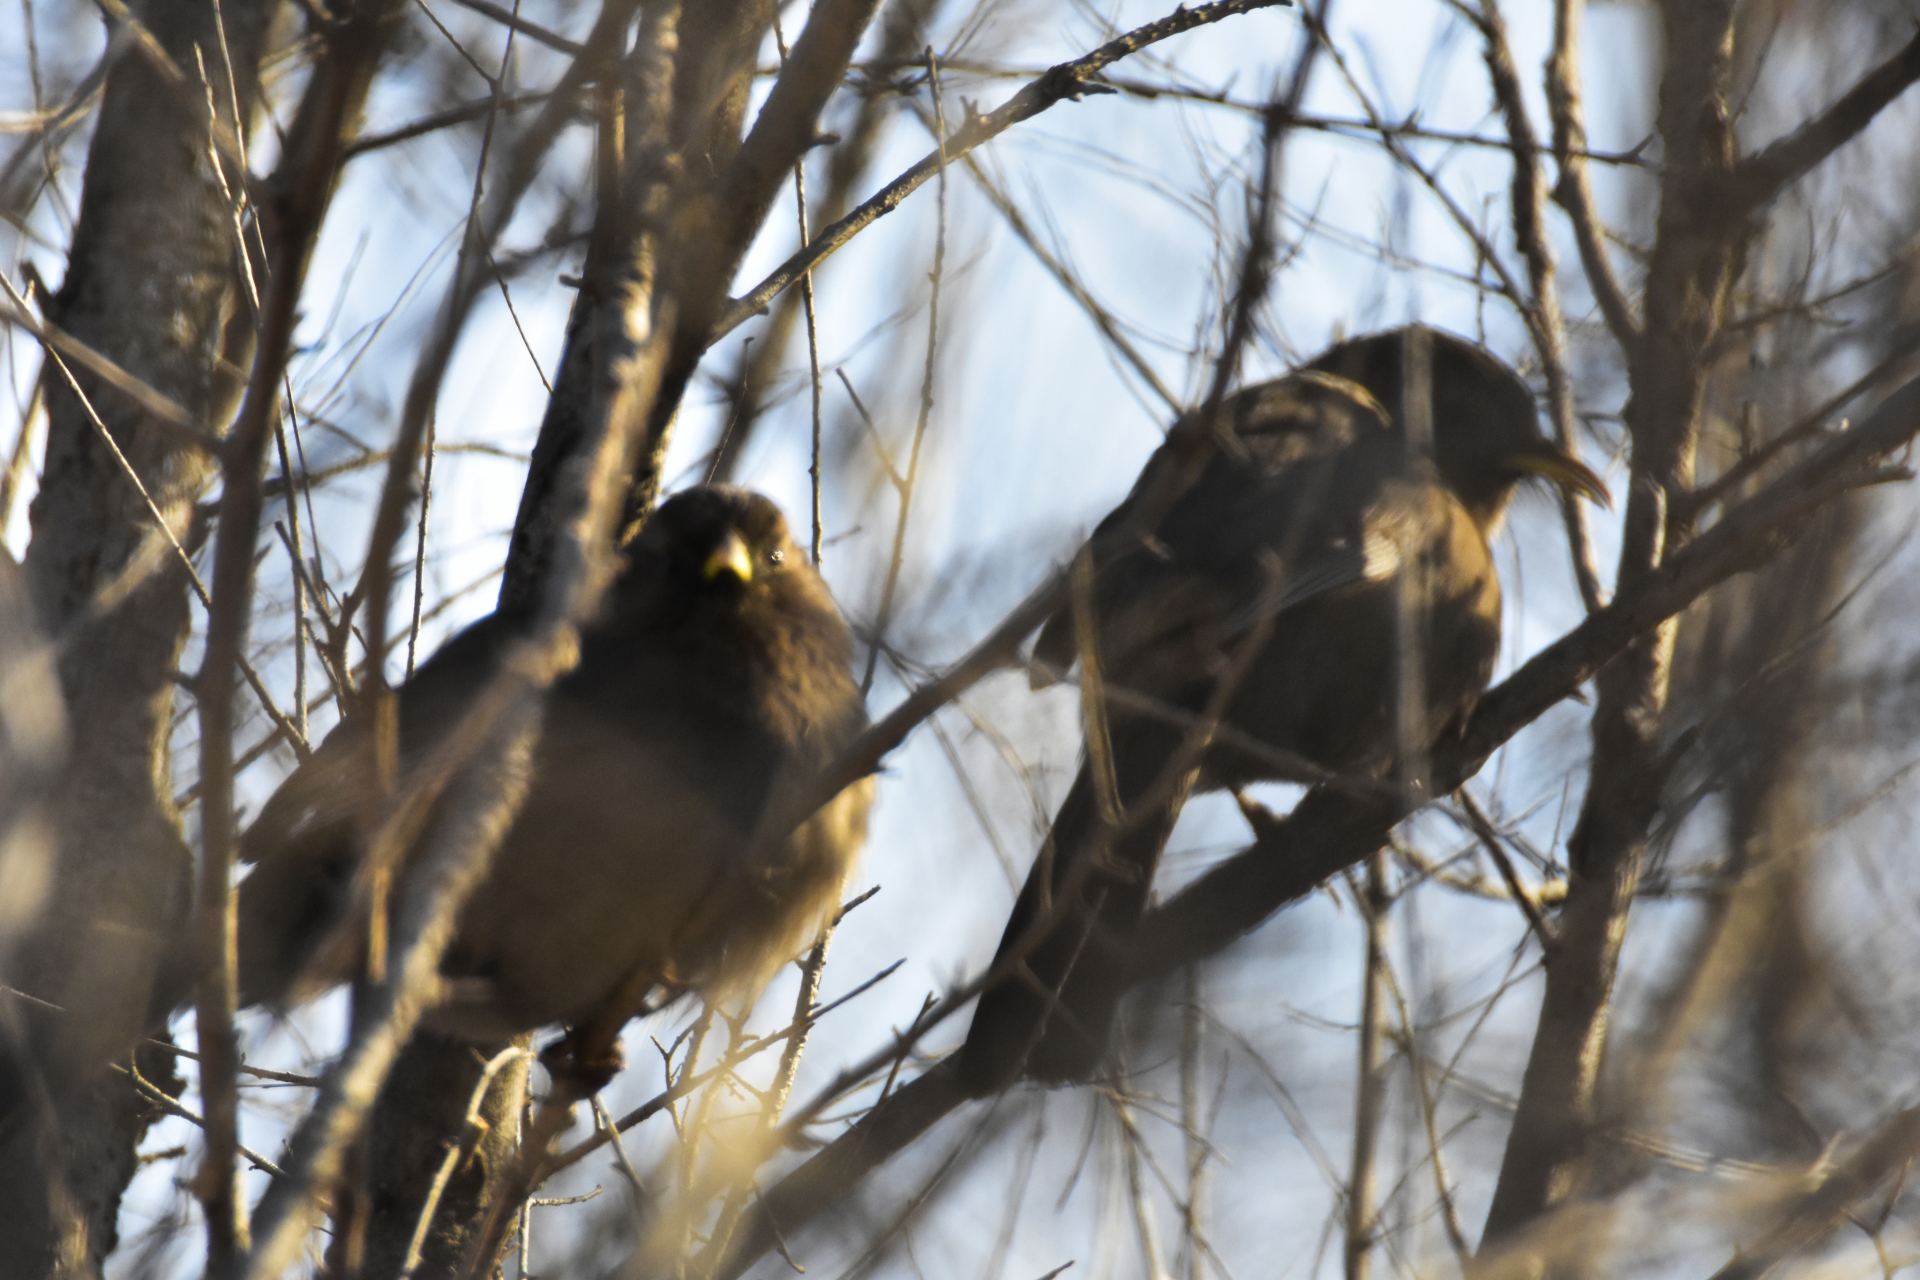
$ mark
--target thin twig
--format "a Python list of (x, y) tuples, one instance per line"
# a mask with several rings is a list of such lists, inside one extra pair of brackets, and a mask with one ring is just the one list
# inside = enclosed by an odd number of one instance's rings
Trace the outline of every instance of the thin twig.
[(417, 648), (425, 590), (425, 564), (429, 517), (431, 507), (437, 415), (430, 415), (422, 449), (423, 461), (413, 573), (413, 594), (411, 619), (407, 635), (406, 678), (410, 680), (415, 672)]
[[(1554, 260), (1544, 227), (1544, 187), (1538, 159), (1540, 151), (1527, 111), (1497, 0), (1481, 0), (1477, 14), (1456, 0), (1456, 5), (1474, 21), (1482, 34), (1490, 80), (1508, 130), (1512, 151), (1511, 213), (1516, 241), (1527, 263), (1531, 293), (1531, 329), (1546, 379), (1549, 414), (1559, 447), (1570, 454), (1577, 453), (1572, 381), (1566, 362), (1566, 340)], [(1580, 496), (1563, 490), (1557, 494), (1577, 586), (1589, 614), (1605, 604), (1587, 527), (1585, 506)]]
[(1551, 956), (1557, 941), (1554, 930), (1541, 913), (1536, 897), (1520, 880), (1517, 871), (1507, 853), (1498, 830), (1466, 789), (1462, 788), (1455, 793), (1455, 800), (1467, 821), (1467, 825), (1495, 865), (1507, 887), (1509, 894), (1524, 916), (1541, 947), (1543, 955)]
[[(809, 473), (811, 500), (811, 525), (810, 558), (816, 568), (821, 564), (822, 547), (821, 474), (822, 428), (822, 381), (813, 274), (810, 269), (801, 279), (801, 289), (809, 362), (811, 406), (811, 447)], [(798, 237), (803, 246), (809, 241), (808, 208), (804, 153), (794, 159), (793, 171)], [(788, 51), (777, 8), (773, 20), (776, 44), (783, 67), (787, 61)]]
[[(289, 492), (285, 504), (288, 520), (274, 524), (276, 531), (286, 547), (291, 569), (295, 686), (293, 726), (297, 741), (305, 742), (309, 733), (307, 698), (306, 643), (306, 583), (302, 563), (302, 539), (297, 503)], [(275, 439), (283, 474), (292, 474), (284, 424), (276, 420)], [(286, 403), (291, 414), (294, 399), (289, 393)]]
[(509, 10), (485, 0), (452, 0), (456, 4), (487, 17), (539, 43), (578, 59), (589, 52), (589, 46), (572, 41), (519, 15), (517, 8)]
[[(206, 1127), (204, 1119), (140, 1075), (137, 1066), (130, 1062), (128, 1066), (109, 1064), (112, 1070), (126, 1074), (135, 1088), (148, 1102), (204, 1131)], [(285, 1176), (283, 1170), (272, 1161), (242, 1144), (236, 1143), (236, 1151), (254, 1167), (276, 1178)]]
[(710, 346), (749, 318), (764, 311), (774, 298), (878, 218), (893, 211), (910, 194), (952, 160), (958, 159), (1016, 124), (1040, 114), (1062, 100), (1115, 91), (1092, 78), (1105, 67), (1156, 42), (1235, 15), (1293, 3), (1289, 0), (1221, 0), (1212, 4), (1177, 8), (1172, 14), (1122, 35), (1079, 59), (1054, 66), (1021, 89), (1011, 100), (986, 115), (970, 114), (950, 138), (850, 214), (822, 230), (812, 241), (722, 313), (705, 340)]
[(451, 127), (477, 120), (496, 110), (511, 112), (542, 103), (552, 96), (550, 91), (543, 90), (513, 95), (501, 96), (493, 95), (428, 115), (388, 131), (359, 136), (347, 149), (345, 157), (349, 159), (390, 147)]
[(420, 1267), (431, 1225), (446, 1187), (462, 1161), (470, 1156), (485, 1126), (481, 1112), (493, 1082), (500, 1072), (515, 1062), (532, 1058), (532, 1052), (522, 1045), (512, 1045), (500, 1051), (487, 1061), (471, 1092), (463, 1120), (463, 1130), (458, 1140), (450, 1142), (421, 1207), (413, 1234), (409, 1241), (400, 1273), (400, 1280), (409, 1280)]
[(1631, 351), (1640, 338), (1638, 321), (1616, 276), (1606, 249), (1606, 232), (1598, 214), (1586, 168), (1587, 148), (1579, 66), (1579, 30), (1585, 0), (1555, 0), (1553, 49), (1546, 66), (1546, 93), (1552, 125), (1554, 157), (1560, 176), (1553, 193), (1554, 201), (1569, 215), (1587, 281), (1612, 336), (1623, 351)]
[(937, 363), (939, 306), (946, 247), (947, 193), (945, 115), (941, 97), (937, 65), (929, 45), (926, 51), (936, 121), (938, 193), (934, 260), (931, 273), (927, 336), (919, 408), (905, 472), (898, 487), (896, 525), (887, 569), (872, 630), (861, 687), (863, 696), (871, 690), (878, 660), (892, 617), (896, 592), (904, 558), (904, 548), (924, 439), (934, 402), (934, 382)]
[(1894, 349), (1858, 378), (1762, 445), (1741, 458), (1706, 485), (1676, 501), (1674, 519), (1685, 525), (1691, 525), (1710, 507), (1721, 501), (1791, 446), (1812, 437), (1831, 422), (1835, 413), (1857, 397), (1876, 386), (1912, 359), (1920, 345), (1920, 338), (1894, 344)]
[[(1448, 1180), (1442, 1153), (1442, 1138), (1438, 1126), (1438, 1104), (1427, 1076), (1425, 1057), (1418, 1042), (1417, 1029), (1405, 996), (1392, 970), (1389, 966), (1384, 972), (1386, 990), (1394, 1000), (1399, 1026), (1399, 1039), (1410, 1066), (1421, 1115), (1442, 1223), (1450, 1244), (1464, 1271), (1472, 1256), (1472, 1249), (1466, 1239)], [(1467, 1036), (1462, 1043), (1462, 1052), (1472, 1038)]]
[(1015, 203), (983, 169), (974, 156), (964, 157), (965, 166), (991, 204), (999, 211), (1009, 226), (1067, 293), (1088, 315), (1102, 336), (1147, 385), (1170, 411), (1178, 413), (1183, 406), (1136, 348), (1121, 331), (1119, 323), (1108, 309), (1097, 300), (1069, 266), (1043, 245)]
[(1377, 850), (1368, 857), (1364, 885), (1349, 873), (1348, 885), (1362, 911), (1365, 933), (1362, 1010), (1360, 1016), (1352, 1158), (1347, 1186), (1344, 1249), (1345, 1280), (1368, 1280), (1370, 1254), (1376, 1231), (1373, 1170), (1384, 1102), (1385, 1079), (1382, 1058), (1386, 1028), (1384, 989), (1390, 978), (1388, 970), (1386, 916), (1392, 901), (1386, 883), (1386, 865), (1383, 851)]

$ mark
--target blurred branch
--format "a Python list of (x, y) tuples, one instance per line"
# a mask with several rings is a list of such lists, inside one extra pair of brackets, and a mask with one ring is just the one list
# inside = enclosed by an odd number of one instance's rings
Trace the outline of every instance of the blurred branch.
[(1725, 204), (1712, 207), (1710, 217), (1743, 218), (1775, 197), (1786, 186), (1801, 177), (1864, 129), (1876, 115), (1920, 79), (1920, 34), (1916, 34), (1901, 51), (1873, 71), (1823, 113), (1736, 166), (1725, 185)]
[(513, 143), (503, 175), (486, 185), (484, 207), (478, 197), (487, 157), (483, 154), (455, 271), (430, 336), (416, 360), (403, 403), (361, 581), (349, 598), (353, 602), (375, 601), (366, 621), (371, 652), (383, 652), (387, 621), (383, 604), (390, 585), (390, 553), (406, 522), (416, 458), (455, 349), (475, 302), (491, 281), (490, 251), (514, 216), (552, 142), (573, 117), (578, 96), (586, 84), (605, 73), (603, 61), (611, 55), (639, 0), (605, 0), (588, 41), (589, 52), (575, 59), (553, 90), (539, 116)]
[(484, 118), (494, 112), (511, 112), (546, 101), (552, 96), (550, 91), (535, 91), (526, 93), (481, 99), (428, 115), (388, 131), (359, 136), (346, 148), (343, 159), (351, 159), (450, 127)]
[(457, 5), (487, 17), (533, 40), (577, 59), (589, 52), (589, 45), (578, 44), (521, 16), (517, 12), (485, 0), (453, 0)]
[(762, 313), (777, 296), (874, 221), (897, 208), (904, 199), (936, 173), (942, 165), (961, 158), (1014, 125), (1038, 115), (1064, 99), (1078, 100), (1085, 95), (1115, 92), (1091, 77), (1106, 66), (1161, 40), (1244, 12), (1290, 4), (1293, 0), (1222, 0), (1191, 9), (1179, 8), (1169, 16), (1131, 31), (1077, 60), (1058, 64), (1020, 90), (1012, 99), (990, 113), (969, 115), (947, 140), (853, 212), (823, 230), (806, 246), (719, 315), (704, 341), (710, 346), (752, 316)]
[(732, 1252), (711, 1273), (715, 1280), (736, 1280), (782, 1238), (789, 1237), (811, 1219), (841, 1199), (873, 1169), (921, 1137), (931, 1127), (967, 1099), (959, 1080), (958, 1059), (950, 1057), (894, 1092), (838, 1138), (763, 1194), (736, 1234)]
[[(1672, 759), (1666, 745), (1666, 712), (1676, 624), (1668, 614), (1651, 620), (1598, 675), (1588, 790), (1568, 845), (1569, 889), (1516, 1113), (1482, 1238), (1481, 1255), (1490, 1259), (1508, 1244), (1532, 1254), (1520, 1236), (1534, 1220), (1578, 1196), (1586, 1175), (1599, 1069), (1605, 1051), (1616, 971), (1629, 914)], [(1737, 0), (1701, 0), (1667, 12), (1658, 115), (1664, 158), (1654, 244), (1648, 257), (1641, 338), (1627, 353), (1631, 397), (1625, 414), (1633, 453), (1615, 585), (1622, 596), (1660, 581), (1709, 541), (1752, 564), (1775, 540), (1762, 532), (1746, 547), (1729, 547), (1724, 524), (1693, 545), (1683, 545), (1689, 529), (1671, 518), (1670, 501), (1689, 489), (1699, 443), (1707, 359), (1756, 228), (1742, 215), (1717, 216), (1713, 198), (1740, 164), (1731, 94)], [(1775, 486), (1748, 508), (1783, 495), (1803, 513), (1821, 500)]]
[(1553, 150), (1560, 177), (1553, 194), (1555, 202), (1569, 215), (1588, 284), (1613, 337), (1623, 350), (1630, 350), (1639, 338), (1638, 326), (1606, 252), (1605, 231), (1598, 216), (1586, 169), (1588, 153), (1581, 93), (1579, 27), (1585, 0), (1555, 0), (1554, 44), (1547, 65), (1546, 91), (1553, 132)]
[[(635, 527), (655, 501), (675, 415), (703, 355), (715, 339), (714, 320), (730, 306), (726, 291), (764, 225), (776, 195), (805, 154), (821, 141), (817, 122), (828, 100), (839, 86), (880, 0), (816, 0), (754, 122), (710, 188), (697, 178), (684, 182), (678, 198), (705, 214), (699, 221), (683, 220), (664, 260), (677, 280), (682, 302), (655, 415), (627, 500), (627, 528)], [(724, 74), (743, 106), (753, 72), (752, 55), (773, 15), (744, 7), (728, 21), (742, 27), (708, 74)], [(712, 170), (716, 159), (708, 154), (696, 162), (684, 155), (683, 176)]]
[[(879, 17), (883, 41), (876, 55), (860, 66), (865, 83), (856, 86), (861, 102), (845, 141), (831, 151), (825, 188), (808, 216), (809, 225), (836, 220), (844, 216), (856, 184), (863, 181), (882, 144), (885, 124), (892, 118), (899, 96), (907, 90), (892, 84), (892, 77), (925, 47), (925, 34), (942, 0), (892, 0)], [(711, 481), (729, 482), (766, 406), (769, 388), (781, 367), (801, 306), (800, 294), (790, 291), (780, 294), (771, 319), (742, 352), (737, 374), (726, 385), (733, 410), (707, 470)], [(800, 242), (811, 242), (810, 231)]]
[(51, 352), (57, 351), (88, 369), (141, 409), (160, 427), (182, 443), (219, 457), (224, 443), (181, 405), (100, 352), (51, 323), (35, 319), (22, 296), (2, 274), (0, 284), (12, 305), (5, 321), (23, 327)]
[(1714, 1274), (1713, 1280), (1760, 1280), (1790, 1255), (1810, 1245), (1835, 1228), (1852, 1209), (1889, 1178), (1899, 1174), (1920, 1157), (1920, 1107), (1893, 1115), (1846, 1163), (1833, 1170), (1811, 1190), (1772, 1211), (1778, 1222), (1762, 1239)]
[(1349, 871), (1347, 884), (1363, 914), (1365, 938), (1352, 1156), (1347, 1187), (1344, 1244), (1344, 1273), (1346, 1280), (1367, 1280), (1372, 1246), (1378, 1226), (1374, 1196), (1374, 1167), (1385, 1096), (1386, 1081), (1382, 1053), (1386, 1038), (1385, 990), (1391, 981), (1387, 951), (1387, 914), (1393, 902), (1386, 883), (1386, 859), (1378, 848), (1367, 856), (1364, 884)]
[[(167, 89), (192, 111), (202, 111), (207, 104), (199, 97), (199, 85), (188, 76), (146, 24), (129, 9), (124, 0), (96, 0), (112, 24), (117, 24), (116, 33), (125, 32), (130, 44), (157, 74)], [(222, 119), (217, 112), (205, 117), (209, 138), (220, 160), (233, 165), (235, 174), (248, 174), (244, 148), (236, 131), (242, 122)]]
[[(1101, 74), (1096, 82), (1125, 94), (1149, 100), (1164, 98), (1216, 106), (1243, 113), (1261, 114), (1268, 108), (1265, 102), (1234, 97), (1230, 91), (1157, 83), (1134, 78)], [(1421, 123), (1418, 110), (1397, 121), (1384, 122), (1384, 131), (1400, 137), (1504, 151), (1511, 150), (1510, 140), (1457, 130), (1444, 129)], [(1292, 124), (1297, 128), (1371, 141), (1384, 132), (1381, 124), (1365, 118), (1303, 113), (1296, 115)], [(942, 59), (942, 65), (950, 71), (997, 79), (1030, 79), (1045, 72), (1045, 68), (1002, 66), (964, 58)], [(1596, 163), (1643, 169), (1658, 168), (1642, 155), (1643, 144), (1627, 151), (1597, 151), (1581, 146), (1573, 154)], [(874, 64), (856, 62), (854, 68), (865, 71)]]
[[(181, 543), (140, 476), (84, 392), (82, 386), (56, 351), (48, 350), (48, 358), (91, 421), (104, 445), (121, 471), (138, 492), (154, 524), (155, 531), (166, 539), (202, 606), (211, 612), (213, 604), (210, 594)], [(303, 760), (311, 754), (304, 733), (297, 731), (286, 715), (279, 710), (253, 664), (242, 654), (236, 656), (237, 667), (278, 732), (286, 735), (297, 756)], [(97, 616), (111, 610), (106, 596), (124, 599), (134, 584), (130, 579), (146, 576), (137, 569), (117, 577), (105, 592), (100, 593), (90, 614)]]
[(1394, 127), (1384, 119), (1322, 24), (1308, 14), (1307, 20), (1317, 42), (1325, 49), (1346, 83), (1347, 89), (1361, 105), (1383, 149), (1432, 192), (1461, 234), (1475, 247), (1479, 260), (1492, 270), (1498, 286), (1493, 291), (1506, 299), (1523, 318), (1536, 342), (1540, 341), (1538, 318), (1504, 260), (1472, 217), (1442, 184), (1437, 171), (1427, 168), (1407, 147)]
[(1776, 458), (1788, 447), (1812, 437), (1825, 426), (1839, 409), (1883, 381), (1920, 351), (1920, 334), (1916, 334), (1896, 344), (1887, 355), (1846, 387), (1761, 446), (1741, 458), (1706, 485), (1686, 495), (1675, 503), (1675, 520), (1690, 526), (1703, 513)]
[[(1481, 31), (1491, 84), (1511, 139), (1513, 166), (1510, 201), (1514, 235), (1529, 268), (1531, 329), (1547, 382), (1548, 408), (1558, 446), (1577, 457), (1572, 384), (1566, 362), (1566, 340), (1554, 260), (1544, 229), (1544, 193), (1538, 158), (1540, 150), (1529, 118), (1507, 38), (1504, 21), (1496, 0), (1481, 0), (1477, 13), (1455, 3)], [(1589, 614), (1605, 603), (1594, 561), (1584, 503), (1578, 496), (1563, 490), (1557, 494), (1577, 586)]]
[(1465, 788), (1455, 792), (1455, 799), (1471, 830), (1490, 859), (1494, 862), (1511, 898), (1520, 909), (1540, 945), (1543, 956), (1550, 957), (1556, 941), (1552, 928), (1542, 915), (1537, 897), (1521, 881), (1511, 859), (1506, 853), (1500, 832)]
[[(290, 493), (303, 493), (340, 477), (376, 466), (391, 463), (392, 450), (377, 450), (335, 464), (292, 473), (291, 479), (284, 473), (268, 477), (264, 489), (267, 498), (280, 498)], [(525, 453), (478, 441), (436, 442), (434, 451), (439, 455), (468, 455), (494, 458), (524, 466), (529, 459)]]
[[(887, 469), (895, 476), (897, 514), (890, 553), (868, 645), (867, 659), (860, 687), (863, 698), (870, 692), (881, 650), (885, 646), (904, 558), (905, 544), (919, 472), (924, 441), (934, 403), (934, 387), (937, 368), (941, 288), (944, 278), (947, 232), (948, 188), (944, 150), (945, 122), (937, 65), (929, 50), (928, 59), (930, 94), (933, 100), (936, 142), (942, 158), (938, 170), (935, 249), (929, 283), (927, 332), (917, 414), (905, 472), (899, 475), (890, 462)], [(809, 316), (812, 274), (802, 275), (803, 286), (809, 290)]]
[[(817, 0), (762, 108), (723, 177), (717, 201), (720, 224), (712, 239), (718, 261), (735, 268), (766, 220), (778, 190), (791, 174), (793, 165), (816, 144), (818, 118), (829, 96), (838, 88), (858, 44), (878, 6), (878, 0)], [(723, 290), (732, 270), (728, 271), (715, 287)]]
[(1183, 406), (1121, 330), (1115, 316), (1095, 298), (1071, 267), (1053, 254), (1039, 239), (1015, 203), (981, 167), (976, 159), (969, 154), (964, 160), (967, 171), (993, 206), (998, 210), (1019, 239), (1054, 277), (1061, 287), (1087, 314), (1102, 336), (1122, 359), (1153, 391), (1169, 411), (1177, 414)]
[[(538, 619), (533, 636), (510, 655), (500, 674), (476, 697), (455, 729), (387, 808), (381, 828), (369, 839), (368, 862), (394, 843), (412, 813), (447, 792), (447, 818), (436, 824), (409, 873), (410, 891), (400, 906), (386, 978), (355, 1011), (355, 1034), (323, 1079), (319, 1096), (288, 1141), (284, 1177), (269, 1188), (256, 1209), (256, 1245), (243, 1273), (252, 1280), (275, 1280), (303, 1249), (318, 1200), (343, 1172), (344, 1156), (394, 1061), (440, 989), (439, 962), (452, 937), (458, 909), (479, 877), (525, 786), (514, 784), (513, 771), (485, 768), (523, 752), (537, 726), (537, 693), (557, 675), (568, 641), (562, 611)], [(465, 788), (450, 788), (457, 769), (471, 762), (478, 776)]]
[(26, 227), (25, 216), (15, 209), (14, 183), (27, 161), (36, 156), (44, 156), (60, 137), (79, 124), (101, 95), (110, 69), (124, 48), (125, 37), (116, 29), (110, 34), (105, 51), (69, 93), (67, 100), (60, 107), (41, 112), (31, 136), (23, 139), (0, 169), (0, 212), (24, 231)]
[(209, 1271), (220, 1275), (240, 1262), (247, 1247), (246, 1207), (238, 1184), (237, 1053), (233, 1022), (237, 993), (236, 920), (232, 873), (236, 841), (233, 775), (234, 678), (250, 617), (255, 555), (263, 506), (262, 471), (306, 274), (335, 187), (347, 138), (355, 126), (402, 4), (398, 0), (369, 5), (327, 31), (325, 49), (289, 129), (280, 165), (266, 183), (260, 205), (268, 280), (256, 322), (256, 350), (246, 394), (222, 448), (222, 490), (203, 663), (195, 682), (199, 715), (202, 854), (195, 927), (200, 976), (196, 1005), (207, 1142), (198, 1188), (207, 1215)]

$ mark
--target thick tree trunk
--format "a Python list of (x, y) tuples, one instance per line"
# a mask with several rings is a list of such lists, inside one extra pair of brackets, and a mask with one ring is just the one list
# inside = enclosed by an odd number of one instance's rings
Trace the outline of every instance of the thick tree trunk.
[[(15, 1107), (0, 1140), (0, 1277), (95, 1273), (114, 1244), (119, 1198), (135, 1168), (134, 1148), (153, 1112), (108, 1061), (124, 1058), (148, 1023), (154, 975), (183, 929), (191, 860), (171, 798), (168, 739), (178, 663), (190, 626), (187, 574), (148, 510), (148, 497), (181, 543), (195, 540), (194, 505), (214, 471), (213, 458), (137, 408), (126, 396), (68, 362), (78, 386), (51, 359), (44, 372), (49, 439), (24, 567), (39, 620), (59, 646), (59, 683), (69, 712), (71, 763), (46, 803), (59, 841), (52, 896), (44, 915), (7, 961), (6, 983), (68, 1011), (23, 1011), (18, 1057), (25, 1105)], [(236, 85), (228, 86), (212, 2), (153, 5), (142, 19), (173, 67), (130, 41), (108, 77), (64, 284), (49, 308), (49, 319), (180, 405), (198, 422), (219, 424), (240, 390), (220, 361), (238, 299), (233, 212), (216, 174), (199, 65), (213, 78), (229, 135), (234, 96), (247, 114), (258, 96), (255, 74), (276, 0), (231, 0), (222, 7)], [(170, 1060), (155, 1067), (173, 1079)]]

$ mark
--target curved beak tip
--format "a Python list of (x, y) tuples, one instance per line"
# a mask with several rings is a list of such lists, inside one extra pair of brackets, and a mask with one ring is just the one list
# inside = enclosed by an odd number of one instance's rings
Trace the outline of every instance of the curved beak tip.
[(702, 578), (710, 582), (729, 574), (743, 584), (750, 583), (753, 577), (753, 559), (750, 548), (738, 532), (729, 530), (725, 536), (707, 557), (702, 566)]
[(1601, 477), (1577, 458), (1549, 446), (1540, 453), (1528, 454), (1516, 460), (1516, 465), (1526, 473), (1543, 477), (1570, 494), (1577, 494), (1608, 510), (1612, 508), (1611, 494)]

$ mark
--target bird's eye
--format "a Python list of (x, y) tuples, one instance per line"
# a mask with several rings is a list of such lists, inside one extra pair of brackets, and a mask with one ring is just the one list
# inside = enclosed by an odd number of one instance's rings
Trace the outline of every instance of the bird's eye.
[(773, 564), (781, 564), (784, 559), (784, 552), (780, 550), (775, 550), (769, 553), (769, 561)]

